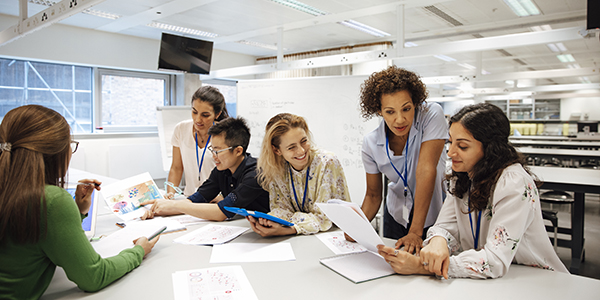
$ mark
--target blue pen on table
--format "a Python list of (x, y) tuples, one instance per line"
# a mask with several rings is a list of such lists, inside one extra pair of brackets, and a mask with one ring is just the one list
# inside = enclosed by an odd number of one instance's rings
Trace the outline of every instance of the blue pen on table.
[(163, 226), (149, 237), (148, 238), (149, 241), (153, 239), (163, 232), (167, 229), (167, 226)]

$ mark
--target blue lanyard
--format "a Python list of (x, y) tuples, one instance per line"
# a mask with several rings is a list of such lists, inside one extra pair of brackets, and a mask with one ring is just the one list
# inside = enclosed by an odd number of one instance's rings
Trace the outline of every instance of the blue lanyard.
[(391, 165), (396, 172), (402, 180), (404, 184), (404, 197), (407, 197), (408, 193), (407, 170), (407, 161), (409, 146), (409, 136), (407, 136), (406, 147), (405, 145), (406, 152), (404, 158), (405, 158), (404, 169), (404, 176), (399, 172), (393, 163), (389, 154), (389, 139), (386, 133), (386, 152)]
[(210, 142), (211, 136), (210, 134), (209, 136), (204, 147), (204, 148), (201, 160), (199, 158), (199, 154), (198, 150), (199, 146), (198, 144), (197, 133), (195, 133), (196, 150), (196, 155), (198, 166), (199, 173), (198, 178), (199, 182), (200, 180), (201, 169), (202, 167), (204, 158), (208, 143)]
[[(478, 248), (478, 243), (480, 232), (480, 224), (482, 211), (479, 211), (477, 221), (476, 233), (474, 232), (473, 227), (473, 223), (471, 215), (471, 211), (469, 211), (469, 218), (472, 234), (474, 241), (474, 249), (477, 250)], [(469, 207), (470, 205), (470, 195), (468, 201), (469, 203)]]
[(310, 166), (307, 167), (307, 171), (305, 185), (304, 194), (302, 204), (302, 206), (299, 204), (294, 184), (293, 176), (292, 174), (291, 165), (289, 168), (290, 178), (294, 195), (295, 200), (298, 206), (303, 213), (304, 211), (304, 206), (307, 194), (308, 188), (308, 182), (309, 178)]

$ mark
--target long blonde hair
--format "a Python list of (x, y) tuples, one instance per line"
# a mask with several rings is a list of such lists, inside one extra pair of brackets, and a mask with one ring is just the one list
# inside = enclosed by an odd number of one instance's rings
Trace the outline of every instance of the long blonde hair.
[(38, 105), (27, 105), (13, 109), (6, 114), (0, 125), (0, 142), (2, 146), (0, 152), (0, 245), (9, 239), (21, 244), (30, 242), (34, 243), (45, 237), (46, 223), (46, 212), (45, 185), (53, 185), (64, 187), (70, 151), (70, 128), (64, 117), (54, 110)]
[(276, 154), (273, 148), (279, 148), (281, 141), (281, 136), (294, 128), (302, 128), (306, 133), (311, 146), (309, 153), (309, 162), (312, 161), (315, 150), (312, 141), (312, 135), (304, 118), (290, 113), (280, 113), (270, 119), (266, 126), (266, 132), (262, 144), (261, 153), (257, 163), (257, 178), (260, 185), (267, 191), (270, 184), (277, 178), (285, 178), (287, 162), (282, 156)]

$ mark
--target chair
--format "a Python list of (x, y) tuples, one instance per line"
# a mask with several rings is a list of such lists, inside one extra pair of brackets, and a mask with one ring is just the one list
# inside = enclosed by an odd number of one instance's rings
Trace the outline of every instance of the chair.
[[(570, 204), (569, 213), (571, 213), (571, 209), (574, 202), (573, 197), (569, 194), (563, 191), (552, 190), (540, 194), (540, 202), (550, 203), (550, 210), (542, 210), (543, 218), (552, 222), (552, 231), (554, 234), (554, 238), (553, 242), (556, 252), (558, 245), (558, 222), (557, 211), (553, 210), (553, 206), (555, 205)], [(546, 230), (550, 232), (550, 228), (548, 226)]]
[(542, 213), (543, 219), (548, 220), (552, 223), (554, 235), (553, 240), (553, 244), (555, 251), (557, 251), (558, 243), (558, 222), (557, 211), (549, 210), (542, 210)]

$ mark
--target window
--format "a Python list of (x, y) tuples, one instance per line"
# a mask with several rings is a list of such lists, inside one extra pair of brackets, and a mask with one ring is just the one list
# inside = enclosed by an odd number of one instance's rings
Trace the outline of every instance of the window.
[(237, 81), (228, 80), (220, 79), (212, 79), (210, 80), (205, 80), (201, 83), (204, 85), (209, 85), (217, 88), (223, 95), (225, 99), (227, 110), (230, 117), (237, 117)]
[(0, 118), (3, 118), (6, 113), (12, 109), (23, 105), (36, 104), (53, 109), (62, 114), (70, 125), (73, 133), (91, 133), (93, 129), (92, 85), (93, 71), (91, 67), (46, 63), (0, 58)]
[(156, 118), (156, 106), (170, 105), (169, 94), (170, 76), (165, 74), (159, 74), (138, 72), (120, 71), (102, 69), (99, 70), (100, 86), (100, 100), (101, 106), (99, 107), (101, 124), (105, 131), (117, 128), (124, 128), (128, 131), (142, 130), (150, 126), (155, 127), (157, 123)]

